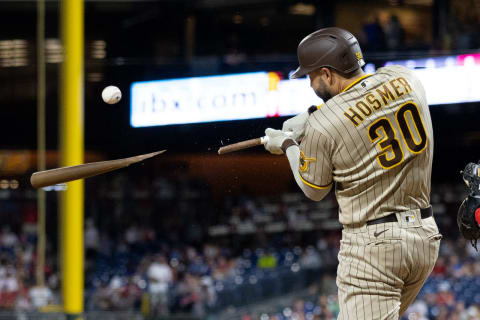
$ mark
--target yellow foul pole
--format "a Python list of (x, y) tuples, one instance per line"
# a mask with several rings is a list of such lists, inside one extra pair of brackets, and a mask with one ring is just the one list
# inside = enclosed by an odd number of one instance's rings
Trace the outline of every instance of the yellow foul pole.
[[(60, 117), (59, 122), (60, 140), (61, 166), (68, 166), (82, 164), (84, 156), (84, 118), (83, 107), (84, 85), (84, 7), (83, 0), (63, 0), (61, 7), (61, 24), (62, 40), (64, 48), (64, 59), (61, 72), (61, 82)], [(68, 319), (79, 319), (83, 311), (83, 295), (84, 279), (83, 272), (84, 258), (83, 233), (84, 190), (83, 179), (67, 183), (67, 190), (61, 195), (60, 204), (61, 227), (62, 273), (62, 289), (64, 310)]]

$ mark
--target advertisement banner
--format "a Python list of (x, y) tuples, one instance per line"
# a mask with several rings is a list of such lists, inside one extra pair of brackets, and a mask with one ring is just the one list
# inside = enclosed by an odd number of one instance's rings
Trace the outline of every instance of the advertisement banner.
[(282, 80), (276, 72), (257, 72), (251, 73), (154, 81), (133, 83), (131, 87), (131, 115), (130, 122), (133, 127), (139, 127), (220, 121), (249, 119), (293, 115), (304, 111), (313, 104), (318, 105), (321, 101), (310, 88), (308, 79), (292, 80)]

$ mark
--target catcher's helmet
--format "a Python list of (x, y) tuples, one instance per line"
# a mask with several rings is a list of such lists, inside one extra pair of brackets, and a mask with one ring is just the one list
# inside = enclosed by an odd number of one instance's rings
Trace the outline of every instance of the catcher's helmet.
[(467, 164), (465, 168), (461, 173), (464, 181), (467, 185), (470, 191), (468, 196), (462, 203), (458, 211), (457, 218), (457, 222), (460, 232), (466, 240), (470, 240), (475, 249), (477, 249), (477, 242), (480, 238), (480, 161), (479, 164), (471, 163)]
[(335, 27), (331, 27), (318, 30), (305, 37), (298, 46), (297, 53), (300, 66), (289, 78), (293, 79), (301, 77), (316, 69), (323, 67), (330, 67), (336, 70), (347, 74), (356, 70), (365, 64), (359, 43), (355, 37), (349, 32), (343, 29)]

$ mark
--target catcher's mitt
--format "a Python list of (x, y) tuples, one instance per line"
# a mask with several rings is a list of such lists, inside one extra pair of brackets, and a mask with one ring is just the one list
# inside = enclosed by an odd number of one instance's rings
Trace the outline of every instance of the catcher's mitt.
[(477, 242), (480, 237), (480, 161), (479, 164), (469, 163), (461, 173), (465, 182), (469, 189), (469, 196), (462, 202), (457, 215), (457, 222), (460, 232), (466, 240), (470, 240), (473, 247), (478, 251), (477, 246)]

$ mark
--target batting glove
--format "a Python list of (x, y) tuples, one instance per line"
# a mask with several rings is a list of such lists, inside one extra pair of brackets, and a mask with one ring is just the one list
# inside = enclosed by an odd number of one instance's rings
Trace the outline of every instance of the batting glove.
[(300, 142), (304, 136), (305, 132), (305, 126), (310, 114), (317, 110), (317, 106), (312, 106), (306, 111), (301, 113), (294, 117), (289, 119), (284, 122), (282, 127), (282, 131), (287, 132), (291, 132), (292, 134), (291, 136), (295, 141)]
[(282, 149), (282, 146), (286, 139), (287, 140), (292, 140), (292, 137), (288, 135), (284, 132), (280, 130), (276, 130), (271, 128), (267, 128), (265, 131), (265, 134), (268, 139), (267, 143), (265, 143), (265, 149), (271, 153), (276, 155), (280, 155), (284, 153)]

